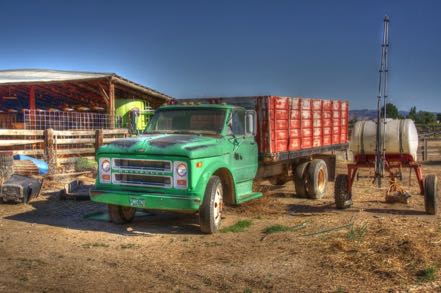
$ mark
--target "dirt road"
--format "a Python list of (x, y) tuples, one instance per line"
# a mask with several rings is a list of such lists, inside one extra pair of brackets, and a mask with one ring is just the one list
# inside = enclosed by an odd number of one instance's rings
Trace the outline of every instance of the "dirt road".
[[(354, 194), (354, 207), (344, 211), (335, 211), (332, 196), (333, 184), (329, 184), (327, 197), (318, 201), (296, 198), (292, 182), (281, 187), (265, 186), (265, 198), (241, 206), (227, 208), (223, 226), (228, 227), (241, 220), (250, 226), (241, 232), (227, 232), (209, 236), (200, 234), (196, 216), (141, 213), (131, 225), (117, 226), (105, 221), (105, 207), (88, 201), (59, 201), (51, 191), (58, 189), (54, 183), (48, 186), (42, 196), (27, 205), (0, 204), (0, 292), (190, 292), (360, 292), (409, 291), (414, 292), (441, 291), (440, 275), (441, 261), (441, 218), (423, 214), (423, 198), (417, 194), (417, 183), (413, 181), (411, 189), (413, 196), (409, 205), (384, 203), (384, 191), (377, 191), (367, 180), (356, 182)], [(441, 172), (441, 166), (425, 166), (425, 172)]]

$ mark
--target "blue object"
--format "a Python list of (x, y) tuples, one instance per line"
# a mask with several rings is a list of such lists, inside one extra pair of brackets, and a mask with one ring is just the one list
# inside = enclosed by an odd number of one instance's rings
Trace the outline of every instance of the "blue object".
[(19, 154), (14, 156), (14, 160), (29, 160), (33, 162), (37, 167), (39, 171), (39, 174), (42, 175), (47, 174), (48, 170), (48, 164), (43, 160), (36, 159), (32, 157), (24, 155)]

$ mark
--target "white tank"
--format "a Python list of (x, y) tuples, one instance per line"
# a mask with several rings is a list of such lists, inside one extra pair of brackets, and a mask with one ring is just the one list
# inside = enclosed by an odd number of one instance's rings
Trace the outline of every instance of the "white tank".
[[(404, 154), (411, 155), (414, 161), (417, 161), (418, 138), (418, 133), (413, 120), (409, 119), (394, 120), (388, 119), (386, 123), (385, 134), (385, 149), (386, 154)], [(354, 124), (351, 137), (350, 148), (354, 155), (359, 155), (363, 154), (374, 155), (376, 148), (376, 122), (372, 121), (359, 121)], [(383, 125), (381, 128), (381, 134), (383, 131)]]

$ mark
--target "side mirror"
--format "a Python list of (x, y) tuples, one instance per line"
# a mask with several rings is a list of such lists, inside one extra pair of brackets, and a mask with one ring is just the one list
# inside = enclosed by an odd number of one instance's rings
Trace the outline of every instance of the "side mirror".
[(253, 136), (257, 135), (256, 134), (257, 129), (256, 112), (253, 110), (247, 110), (245, 114), (245, 125), (246, 135)]

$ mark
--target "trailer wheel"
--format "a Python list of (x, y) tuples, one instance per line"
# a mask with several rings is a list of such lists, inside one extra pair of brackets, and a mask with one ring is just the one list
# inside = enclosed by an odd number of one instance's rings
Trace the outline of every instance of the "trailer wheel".
[(212, 176), (209, 181), (206, 188), (203, 202), (199, 210), (199, 218), (200, 228), (202, 232), (208, 234), (212, 234), (218, 231), (221, 225), (221, 218), (223, 207), (223, 188), (221, 180), (218, 176)]
[(344, 209), (348, 208), (352, 206), (352, 195), (348, 190), (348, 175), (346, 174), (338, 174), (335, 181), (334, 192), (335, 202), (337, 209)]
[(308, 177), (307, 184), (308, 182), (307, 189), (308, 197), (312, 199), (321, 199), (325, 194), (328, 181), (328, 173), (326, 164), (323, 160), (317, 159), (313, 159), (309, 164), (307, 171), (307, 179)]
[(428, 175), (425, 177), (424, 186), (424, 198), (425, 210), (427, 214), (434, 215), (437, 213), (437, 179), (436, 175)]
[(136, 211), (136, 209), (132, 207), (126, 207), (114, 205), (108, 205), (108, 210), (111, 221), (115, 224), (122, 224), (129, 223), (134, 219)]
[(309, 161), (301, 163), (294, 167), (294, 182), (296, 194), (299, 197), (306, 197), (307, 193), (306, 189), (306, 185), (309, 183), (304, 179), (306, 179), (305, 172), (308, 167), (309, 163)]

